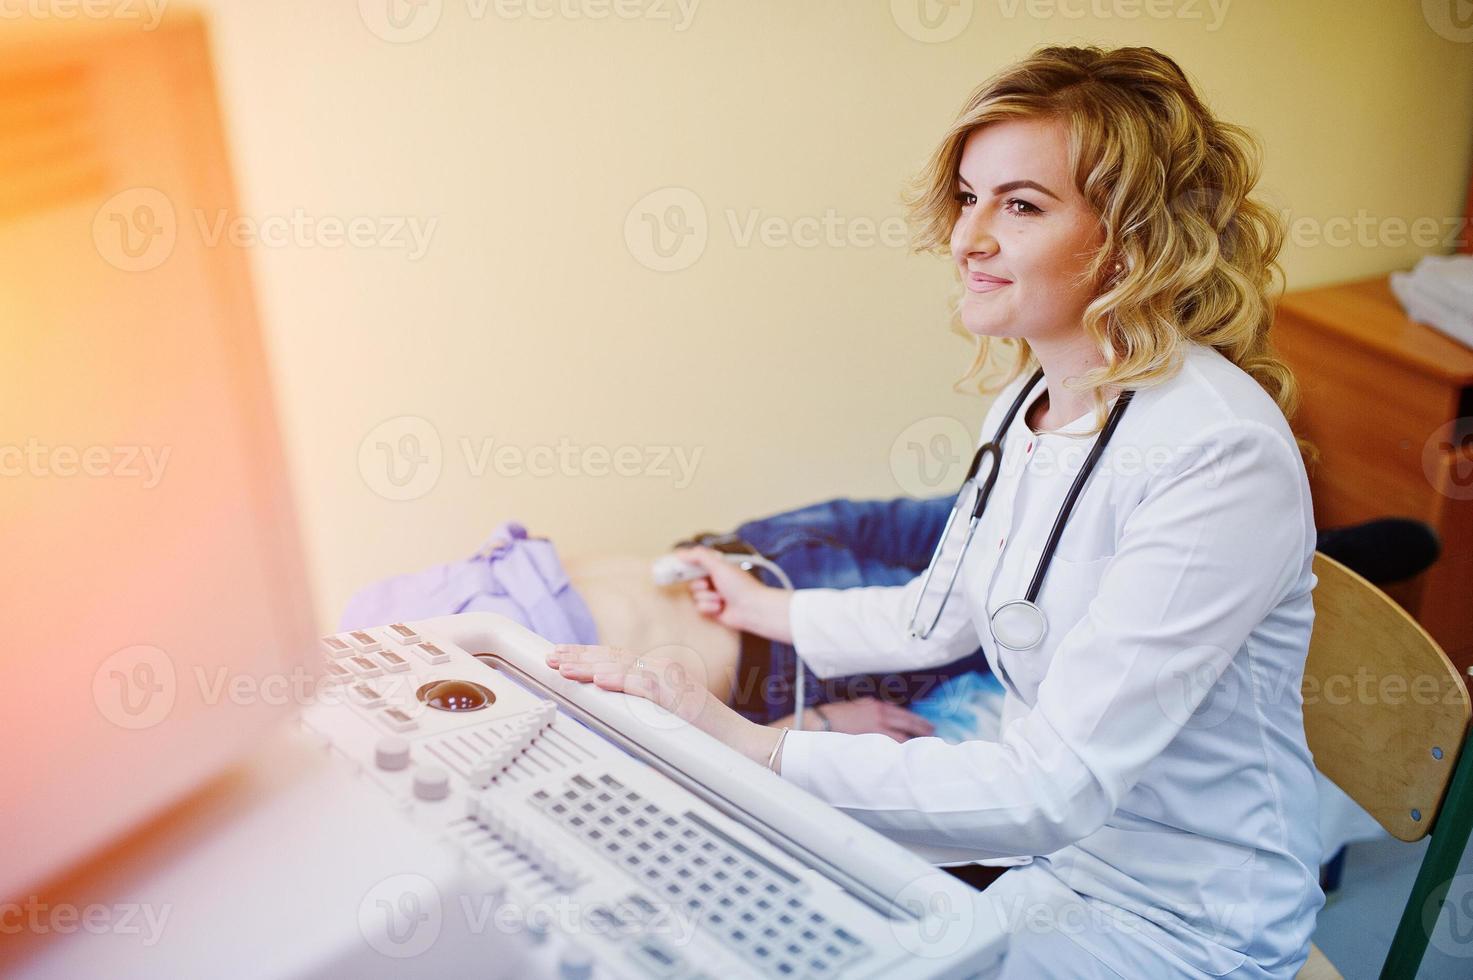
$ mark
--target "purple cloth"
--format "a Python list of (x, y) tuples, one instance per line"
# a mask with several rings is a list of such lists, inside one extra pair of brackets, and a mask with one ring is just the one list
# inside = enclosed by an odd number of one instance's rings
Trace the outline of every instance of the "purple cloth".
[(472, 557), (380, 581), (354, 594), (345, 610), (338, 630), (345, 631), (472, 611), (487, 611), (506, 616), (554, 643), (596, 644), (597, 629), (587, 606), (571, 585), (550, 540), (530, 537), (520, 523), (508, 522), (500, 526)]

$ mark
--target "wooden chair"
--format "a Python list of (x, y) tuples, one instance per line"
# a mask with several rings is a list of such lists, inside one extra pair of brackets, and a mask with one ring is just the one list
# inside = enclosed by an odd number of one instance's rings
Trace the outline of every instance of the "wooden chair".
[[(1406, 842), (1432, 837), (1380, 974), (1382, 978), (1413, 978), (1425, 952), (1435, 915), (1424, 921), (1424, 908), (1441, 885), (1445, 888), (1435, 901), (1440, 911), (1447, 882), (1454, 876), (1473, 827), (1473, 751), (1465, 751), (1471, 703), (1465, 683), (1439, 645), (1411, 616), (1373, 584), (1341, 564), (1317, 552), (1314, 558), (1316, 615), (1303, 686), (1306, 735), (1318, 768), (1378, 821), (1393, 836)], [(1299, 978), (1340, 977), (1339, 973), (1315, 947)]]

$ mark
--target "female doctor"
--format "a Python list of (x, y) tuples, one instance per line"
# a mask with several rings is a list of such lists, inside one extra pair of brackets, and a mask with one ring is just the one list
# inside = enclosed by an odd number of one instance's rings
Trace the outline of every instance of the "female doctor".
[(787, 592), (766, 588), (708, 551), (683, 553), (710, 573), (691, 587), (699, 610), (726, 625), (792, 644), (819, 676), (927, 668), (982, 649), (1006, 691), (1001, 737), (992, 742), (777, 730), (746, 721), (666, 662), (605, 647), (557, 647), (548, 659), (565, 676), (656, 701), (796, 784), (895, 839), (959, 847), (1010, 869), (984, 892), (1012, 931), (1003, 977), (1293, 977), (1304, 960), (1321, 896), (1314, 784), (1299, 695), (1312, 621), (1314, 528), (1304, 462), (1286, 418), (1294, 403), (1293, 379), (1268, 344), (1274, 262), (1283, 234), (1274, 213), (1248, 197), (1258, 175), (1251, 136), (1211, 115), (1170, 57), (1142, 48), (1046, 48), (1001, 72), (974, 92), (919, 179), (911, 203), (922, 249), (948, 247), (962, 286), (958, 318), (979, 343), (973, 377), (999, 345), (1011, 371), (982, 425), (982, 448), (930, 570), (905, 586)]

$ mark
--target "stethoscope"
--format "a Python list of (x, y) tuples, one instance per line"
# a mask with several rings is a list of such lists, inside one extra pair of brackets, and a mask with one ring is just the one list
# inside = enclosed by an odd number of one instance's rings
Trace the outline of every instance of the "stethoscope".
[[(1036, 371), (1012, 404), (992, 438), (977, 449), (927, 569), (911, 615), (910, 635), (919, 640), (927, 639), (939, 621), (957, 578), (963, 560), (995, 484), (1001, 464), (1003, 439), (1014, 418), (1043, 373), (1041, 368)], [(991, 630), (999, 645), (1015, 652), (1037, 648), (1048, 631), (1047, 617), (1036, 601), (1056, 547), (1077, 499), (1120, 420), (1134, 392), (1127, 389), (1120, 394), (1090, 452), (1068, 492), (1054, 523), (1024, 598), (1004, 602), (990, 614)], [(924, 630), (917, 629), (922, 606), (969, 486), (978, 487), (961, 553), (953, 567), (935, 614)], [(984, 458), (992, 460), (985, 479), (979, 486), (977, 479)]]

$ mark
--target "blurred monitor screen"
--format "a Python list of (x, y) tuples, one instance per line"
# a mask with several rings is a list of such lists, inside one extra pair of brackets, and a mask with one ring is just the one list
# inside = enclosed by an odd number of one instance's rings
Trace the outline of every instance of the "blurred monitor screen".
[(3, 642), (0, 646), (0, 715), (5, 721), (4, 861), (0, 861), (0, 900), (32, 889), (200, 785), (244, 752), (310, 688), (311, 612), (245, 255), (226, 240), (204, 241), (193, 216), (236, 210), (204, 24), (196, 16), (171, 14), (156, 31), (125, 22), (0, 23), (0, 357), (8, 371), (0, 392), (0, 554)]

